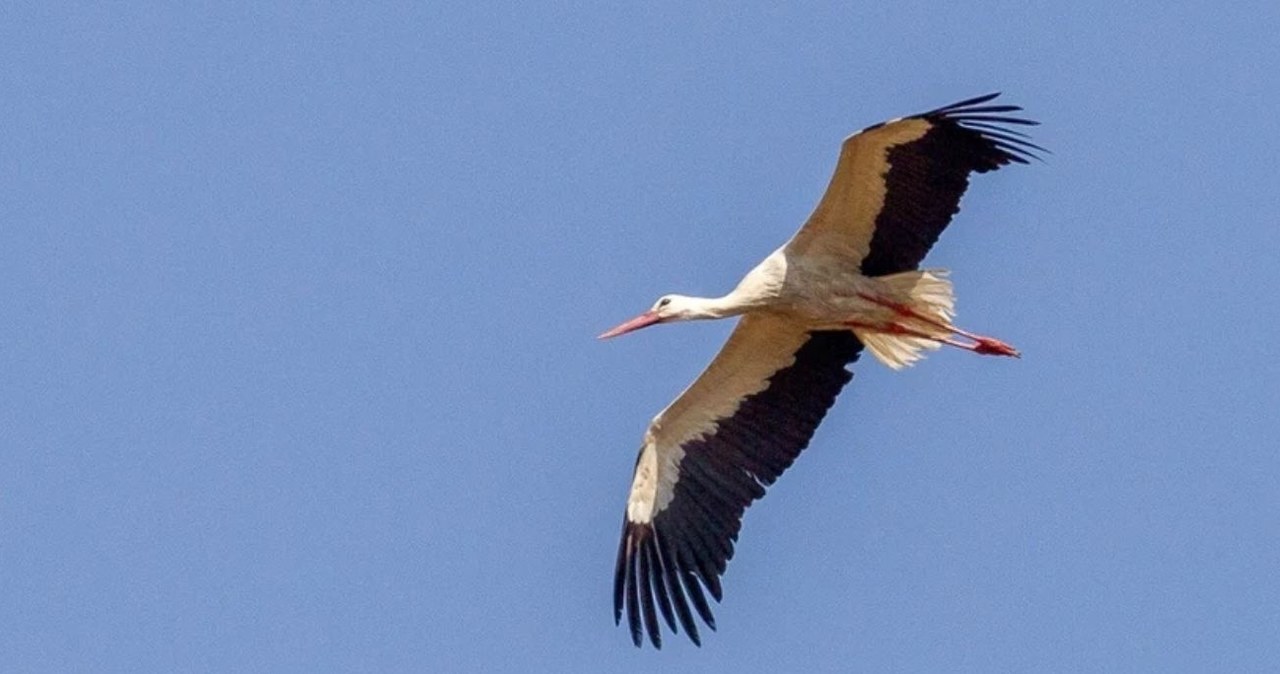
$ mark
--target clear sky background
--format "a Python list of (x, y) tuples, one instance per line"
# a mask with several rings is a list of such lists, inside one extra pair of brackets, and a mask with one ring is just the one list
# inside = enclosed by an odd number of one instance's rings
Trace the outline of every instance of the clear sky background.
[[(1280, 3), (948, 2), (909, 1), (826, 5), (631, 3), (618, 7), (501, 3), (180, 3), (177, 7), (7, 2), (0, 13), (0, 654), (5, 672), (632, 671), (1275, 671), (1280, 659), (1280, 157)], [(720, 294), (797, 228), (826, 186), (841, 138), (864, 125), (997, 90), (1043, 123), (1034, 138), (1054, 152), (1043, 162), (978, 178), (927, 264), (953, 268), (962, 325), (1006, 339), (1025, 352), (1021, 362), (946, 351), (897, 374), (866, 357), (807, 452), (747, 517), (714, 632), (701, 650), (673, 637), (663, 651), (635, 650), (610, 615), (611, 570), (633, 458), (647, 420), (699, 373), (732, 326), (727, 322), (660, 327), (605, 344), (593, 337), (668, 292)]]

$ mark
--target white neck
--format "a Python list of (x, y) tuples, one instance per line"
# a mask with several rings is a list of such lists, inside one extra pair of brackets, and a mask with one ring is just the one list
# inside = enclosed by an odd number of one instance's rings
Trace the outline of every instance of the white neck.
[(687, 297), (684, 303), (685, 313), (680, 317), (685, 320), (716, 319), (740, 315), (754, 308), (754, 303), (739, 289), (735, 289), (732, 293), (717, 298)]
[(751, 310), (769, 306), (773, 302), (777, 300), (785, 274), (786, 262), (780, 252), (775, 252), (745, 276), (733, 291), (721, 297), (713, 298), (691, 297), (681, 297), (680, 311), (676, 320), (716, 319), (743, 314)]
[(686, 316), (688, 320), (709, 319), (717, 319), (735, 315), (742, 313), (742, 309), (737, 308), (726, 302), (724, 297), (718, 298), (707, 298), (695, 297), (690, 299)]

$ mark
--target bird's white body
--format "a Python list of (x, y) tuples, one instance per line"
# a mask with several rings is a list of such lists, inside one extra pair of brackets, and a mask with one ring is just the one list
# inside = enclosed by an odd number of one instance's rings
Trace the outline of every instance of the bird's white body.
[[(910, 306), (944, 323), (953, 316), (953, 298), (946, 270), (911, 271), (880, 277), (869, 277), (851, 269), (846, 260), (828, 255), (799, 254), (784, 246), (771, 254), (744, 276), (731, 293), (717, 298), (706, 298), (668, 295), (669, 302), (652, 310), (663, 320), (688, 320), (715, 319), (751, 313), (768, 313), (782, 317), (808, 331), (833, 330), (852, 330), (881, 362), (896, 370), (914, 363), (922, 349), (937, 348), (949, 331), (939, 331), (936, 325), (901, 316), (891, 306)], [(918, 335), (885, 335), (872, 329), (852, 326), (882, 326), (896, 323), (910, 323)]]
[(953, 216), (971, 173), (991, 171), (1009, 163), (1025, 163), (1032, 145), (1005, 125), (1032, 122), (994, 115), (1019, 109), (1012, 106), (984, 105), (993, 95), (876, 125), (846, 139), (830, 184), (808, 221), (790, 240), (747, 273), (732, 291), (718, 298), (665, 295), (648, 311), (602, 335), (609, 338), (657, 323), (742, 316), (736, 329), (707, 369), (650, 423), (641, 446), (627, 503), (615, 579), (615, 617), (620, 620), (625, 607), (635, 643), (640, 645), (642, 629), (660, 646), (659, 612), (673, 631), (681, 625), (696, 643), (699, 639), (691, 608), (711, 627), (715, 626), (704, 592), (720, 600), (719, 578), (732, 554), (743, 511), (787, 468), (803, 448), (851, 374), (845, 368), (863, 348), (894, 369), (911, 365), (927, 350), (946, 344), (985, 354), (1015, 356), (1018, 352), (998, 340), (968, 333), (951, 324), (954, 308), (952, 288), (944, 270), (918, 270), (919, 262)]

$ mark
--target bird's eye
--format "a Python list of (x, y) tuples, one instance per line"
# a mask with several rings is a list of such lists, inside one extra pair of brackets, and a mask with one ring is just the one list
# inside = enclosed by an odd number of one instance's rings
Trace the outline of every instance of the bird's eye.
[(671, 298), (667, 297), (659, 299), (658, 306), (659, 308), (667, 306), (671, 303)]

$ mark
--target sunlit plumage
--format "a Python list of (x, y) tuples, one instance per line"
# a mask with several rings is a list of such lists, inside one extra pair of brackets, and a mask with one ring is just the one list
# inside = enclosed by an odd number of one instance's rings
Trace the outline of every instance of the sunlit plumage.
[(657, 323), (743, 316), (723, 348), (706, 370), (650, 424), (642, 443), (625, 512), (614, 582), (615, 620), (626, 618), (637, 647), (646, 632), (653, 646), (661, 647), (661, 621), (700, 644), (698, 618), (714, 630), (715, 624), (707, 597), (722, 599), (720, 579), (732, 554), (745, 508), (795, 460), (852, 374), (846, 369), (865, 349), (893, 369), (912, 365), (928, 350), (945, 344), (989, 355), (1018, 356), (1017, 351), (999, 340), (970, 333), (953, 326), (953, 290), (944, 270), (918, 270), (919, 264), (957, 211), (970, 175), (1029, 160), (1039, 148), (1013, 127), (1035, 124), (1012, 116), (1017, 106), (989, 104), (997, 93), (869, 127), (844, 141), (833, 177), (810, 218), (790, 240), (750, 271), (730, 294), (715, 299), (665, 295), (649, 310), (601, 336), (612, 337)]

